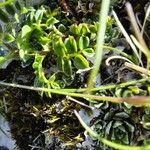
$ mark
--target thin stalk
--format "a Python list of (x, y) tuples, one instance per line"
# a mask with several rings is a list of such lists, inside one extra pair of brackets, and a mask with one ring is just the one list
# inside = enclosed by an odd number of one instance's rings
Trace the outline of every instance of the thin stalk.
[(121, 51), (120, 49), (111, 47), (106, 45), (103, 46), (104, 49), (108, 49), (113, 51), (119, 54), (120, 54), (130, 60), (132, 59), (129, 55)]
[(105, 62), (108, 67), (110, 64), (109, 62), (114, 59), (120, 59), (124, 60), (133, 64), (132, 61), (131, 61), (125, 57), (119, 56), (112, 56), (108, 58), (107, 58)]
[[(150, 61), (150, 51), (149, 50), (144, 48), (142, 44), (141, 46), (141, 43), (138, 41), (137, 40), (132, 34), (131, 37), (131, 38), (136, 46), (144, 53), (149, 63)], [(149, 66), (148, 67), (149, 69)]]
[(16, 0), (9, 0), (5, 2), (2, 2), (0, 3), (0, 7), (4, 7), (6, 5), (10, 4)]
[[(150, 80), (150, 77), (146, 78), (144, 78), (137, 80), (133, 80), (123, 83), (119, 84), (107, 85), (103, 85), (92, 89), (90, 90), (94, 92), (95, 91), (108, 90), (113, 89), (118, 87), (119, 88), (120, 87), (121, 88), (132, 85), (136, 85), (134, 84), (145, 82)], [(86, 88), (81, 88), (79, 89), (61, 89), (61, 91), (72, 92), (84, 92), (88, 89)]]
[[(144, 28), (146, 22), (145, 21), (147, 20), (144, 20), (143, 26), (141, 23), (139, 19), (139, 15), (138, 17), (139, 13), (136, 13), (136, 19), (139, 26), (141, 30), (141, 35), (142, 37), (144, 33), (146, 37), (150, 42), (150, 38), (146, 31), (145, 32)], [(150, 6), (149, 7), (150, 9)], [(146, 19), (146, 18), (145, 17), (145, 19)]]
[(131, 24), (133, 28), (134, 33), (136, 37), (140, 43), (144, 48), (144, 49), (148, 49), (148, 48), (144, 40), (142, 35), (141, 34), (139, 27), (137, 23), (136, 18), (134, 14), (133, 9), (131, 5), (132, 4), (128, 2), (124, 5), (126, 5), (127, 12), (130, 19)]
[[(119, 84), (105, 85), (103, 85), (92, 89), (90, 90), (94, 92), (104, 90), (108, 90), (116, 88), (122, 88), (127, 86), (134, 85), (138, 83), (142, 83), (150, 80), (150, 77), (146, 77), (148, 78), (144, 78), (137, 80), (133, 80), (123, 83)], [(81, 88), (77, 89), (56, 89), (59, 91), (67, 92), (71, 93), (70, 92), (74, 93), (78, 93), (87, 91), (87, 88)], [(8, 83), (4, 82), (0, 82), (0, 85), (15, 87), (16, 87), (17, 84)], [(29, 87), (33, 88), (37, 88), (36, 87), (30, 86)], [(29, 86), (25, 86), (27, 87)], [(25, 88), (27, 89), (29, 88)], [(39, 91), (38, 89), (37, 91)]]
[(95, 56), (94, 66), (89, 78), (88, 83), (88, 92), (91, 91), (91, 90), (93, 87), (94, 82), (93, 81), (97, 74), (101, 63), (102, 58), (103, 46), (105, 36), (106, 26), (107, 17), (109, 9), (110, 1), (111, 0), (102, 0), (102, 3), (100, 13), (99, 25), (100, 25), (99, 29), (98, 29), (96, 49)]
[(139, 72), (146, 75), (150, 76), (150, 70), (147, 69), (134, 64), (133, 64), (126, 62), (125, 61), (125, 66)]
[[(20, 88), (30, 90), (44, 92), (49, 92), (55, 94), (70, 96), (74, 97), (78, 97), (90, 99), (100, 100), (109, 101), (117, 103), (121, 103), (122, 101), (121, 102), (120, 98), (111, 97), (107, 96), (100, 96), (87, 94), (83, 94), (75, 93), (65, 92), (60, 90), (45, 88), (37, 87), (29, 86), (21, 85), (17, 84), (9, 83), (0, 82), (0, 85), (13, 87), (18, 88)], [(90, 100), (88, 101), (92, 101), (94, 100)]]
[(60, 90), (54, 89), (50, 89), (46, 88), (36, 87), (21, 85), (9, 83), (0, 82), (0, 85), (13, 87), (25, 89), (37, 91), (48, 92), (55, 94), (70, 96), (74, 97), (78, 97), (86, 99), (88, 101), (92, 101), (90, 102), (97, 101), (106, 101), (116, 103), (124, 103), (124, 102), (134, 105), (139, 105), (150, 106), (150, 96), (136, 96), (124, 98), (119, 97), (103, 96), (102, 96), (87, 94), (71, 93), (62, 91)]
[(143, 65), (142, 61), (135, 46), (128, 34), (119, 20), (118, 16), (116, 14), (114, 10), (113, 12), (112, 12), (115, 19), (122, 33), (131, 47), (133, 51), (135, 56), (138, 60), (143, 67)]
[(66, 96), (66, 100), (67, 99), (76, 103), (82, 106), (89, 108), (93, 110), (95, 108), (88, 105), (84, 104), (86, 103), (80, 102), (80, 101), (68, 96)]
[(121, 150), (150, 150), (150, 145), (142, 146), (130, 146), (126, 145), (118, 144), (114, 142), (112, 142), (108, 140), (101, 137), (88, 126), (87, 125), (82, 119), (76, 110), (74, 110), (74, 112), (76, 116), (80, 122), (81, 124), (89, 134), (93, 137), (97, 139), (104, 144), (109, 146), (110, 147)]
[(144, 21), (141, 33), (143, 36), (144, 29), (146, 24), (146, 20), (147, 21), (150, 14), (150, 4), (147, 9)]

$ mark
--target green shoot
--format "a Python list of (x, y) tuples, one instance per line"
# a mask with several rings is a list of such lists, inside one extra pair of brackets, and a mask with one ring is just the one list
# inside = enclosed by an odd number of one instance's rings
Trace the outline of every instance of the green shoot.
[(93, 82), (95, 77), (96, 77), (97, 74), (101, 63), (102, 57), (102, 52), (103, 46), (105, 35), (106, 25), (106, 21), (109, 9), (110, 1), (111, 0), (103, 0), (102, 3), (101, 7), (100, 18), (99, 22), (100, 26), (98, 32), (97, 38), (97, 42), (96, 46), (97, 45), (96, 49), (95, 56), (94, 66), (92, 71), (90, 75), (90, 77), (88, 83), (88, 91), (92, 91), (91, 90), (93, 87), (94, 82)]

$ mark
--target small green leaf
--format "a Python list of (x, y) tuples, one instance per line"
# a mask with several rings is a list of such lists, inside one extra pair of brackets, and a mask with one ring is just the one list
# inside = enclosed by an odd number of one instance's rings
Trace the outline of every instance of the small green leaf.
[(51, 18), (47, 20), (46, 24), (48, 28), (50, 28), (55, 24), (59, 22), (58, 20), (53, 17), (51, 17)]
[(62, 57), (64, 57), (65, 56), (66, 48), (61, 38), (60, 38), (58, 42), (54, 42), (53, 49), (54, 47), (54, 52), (55, 52), (57, 56)]
[(89, 63), (83, 56), (79, 54), (80, 55), (77, 55), (74, 59), (74, 65), (75, 65), (77, 69), (84, 69), (89, 67)]
[(110, 134), (110, 131), (113, 125), (113, 121), (111, 121), (106, 125), (105, 130), (106, 134)]
[(72, 65), (71, 60), (64, 58), (64, 72), (67, 76), (71, 76), (72, 74)]
[(19, 16), (16, 12), (14, 16), (14, 17), (17, 23), (19, 23), (20, 22), (19, 17)]
[(51, 77), (50, 75), (49, 82), (54, 82), (56, 78), (55, 74), (54, 73)]
[(77, 52), (77, 45), (75, 40), (73, 36), (69, 36), (69, 38), (66, 38), (64, 44), (65, 42), (66, 49), (67, 47), (67, 51), (69, 54), (73, 54)]
[(77, 35), (79, 34), (79, 26), (78, 28), (77, 24), (74, 24), (70, 26), (70, 32)]
[(3, 29), (0, 23), (0, 40), (2, 40), (3, 36)]
[(0, 57), (0, 62), (4, 61), (5, 59), (5, 57), (1, 56)]
[(8, 4), (8, 5), (5, 6), (6, 11), (11, 15), (13, 16), (15, 14), (15, 10), (13, 6), (13, 5)]
[(41, 36), (40, 38), (40, 42), (42, 45), (46, 45), (50, 40), (49, 38), (45, 36)]
[(6, 33), (4, 36), (4, 41), (8, 43), (10, 43), (14, 41), (15, 39), (10, 33)]
[(8, 54), (4, 56), (0, 56), (0, 68), (2, 69), (6, 69), (6, 68), (16, 57), (15, 58), (15, 53), (10, 52), (9, 54), (8, 52)]
[(15, 38), (16, 35), (16, 32), (14, 28), (12, 30), (12, 34)]
[(121, 121), (116, 121), (113, 126), (113, 128), (117, 128), (123, 124)]
[(63, 33), (66, 32), (66, 27), (62, 24), (61, 23), (58, 27), (58, 30)]
[(8, 23), (10, 21), (9, 17), (7, 13), (1, 9), (0, 10), (0, 20), (4, 22), (4, 23)]
[(45, 9), (38, 9), (35, 14), (35, 19), (36, 21), (41, 20), (45, 11)]
[(91, 33), (90, 40), (96, 41), (94, 40), (96, 40), (97, 34), (95, 33)]
[(21, 50), (20, 48), (19, 53), (20, 58), (24, 60), (25, 62), (25, 52), (22, 48)]
[(81, 50), (86, 49), (89, 45), (90, 40), (89, 39), (87, 36), (81, 36), (79, 39), (79, 49)]
[(117, 97), (121, 97), (122, 95), (121, 96), (122, 92), (122, 88), (116, 88), (115, 94)]
[(128, 129), (130, 132), (134, 132), (135, 131), (135, 127), (131, 124), (126, 121), (124, 123), (126, 124)]
[(22, 32), (21, 36), (22, 38), (26, 36), (27, 34), (31, 32), (31, 30), (32, 30), (30, 26), (26, 25), (25, 24), (22, 28)]
[(51, 85), (52, 88), (55, 89), (60, 89), (60, 87), (58, 83), (56, 82), (52, 82)]
[(82, 52), (84, 56), (89, 57), (93, 57), (94, 53), (94, 50), (91, 48), (85, 48), (87, 49), (83, 49)]
[(122, 96), (123, 97), (127, 97), (134, 96), (133, 92), (130, 90), (127, 89), (123, 91)]
[[(21, 14), (27, 14), (30, 10), (30, 9), (26, 7), (22, 7), (21, 12)], [(34, 13), (33, 12), (31, 12), (30, 15)], [(34, 14), (34, 15), (35, 15), (36, 14)]]
[(109, 120), (114, 116), (114, 112), (115, 111), (111, 110), (105, 114), (104, 119), (105, 120)]
[(33, 62), (32, 66), (34, 70), (38, 70), (42, 68), (42, 63), (44, 59), (44, 56), (40, 56), (42, 55), (36, 53), (34, 62)]
[(123, 112), (119, 112), (115, 114), (116, 119), (117, 118), (121, 118), (125, 119), (129, 118), (129, 115), (127, 113)]
[(140, 88), (139, 90), (138, 86), (129, 86), (128, 89), (129, 89), (135, 94), (139, 94), (140, 92)]
[(92, 33), (97, 33), (97, 28), (93, 25), (91, 25), (90, 28), (89, 28)]
[(61, 57), (57, 57), (57, 66), (59, 70), (64, 72), (64, 59)]
[(21, 10), (21, 6), (19, 2), (17, 0), (15, 3), (15, 7), (19, 10)]
[(86, 35), (84, 34), (90, 33), (90, 31), (87, 24), (85, 23), (83, 23), (79, 25), (79, 31), (81, 35)]
[(98, 22), (94, 22), (94, 24), (96, 31), (98, 31), (99, 25), (99, 23)]

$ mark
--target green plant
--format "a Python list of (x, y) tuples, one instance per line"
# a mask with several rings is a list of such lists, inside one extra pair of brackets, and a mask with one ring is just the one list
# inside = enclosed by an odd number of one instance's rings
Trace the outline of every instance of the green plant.
[[(99, 28), (99, 25), (96, 21), (94, 24), (80, 23), (79, 25), (75, 24), (71, 25), (66, 28), (63, 24), (58, 21), (57, 16), (60, 14), (59, 9), (52, 11), (48, 8), (44, 6), (42, 6), (37, 10), (31, 7), (27, 8), (23, 7), (21, 11), (22, 15), (26, 15), (25, 22), (22, 23), (21, 27), (21, 31), (18, 33), (13, 29), (14, 32), (6, 34), (2, 41), (5, 44), (13, 43), (15, 45), (14, 49), (18, 49), (14, 52), (16, 56), (19, 51), (19, 57), (22, 61), (26, 62), (32, 59), (34, 59), (33, 65), (32, 65), (36, 75), (35, 86), (41, 86), (47, 88), (54, 88), (58, 89), (64, 87), (69, 84), (68, 79), (73, 81), (75, 75), (78, 70), (83, 70), (92, 66), (89, 61), (89, 58), (94, 56), (95, 52), (96, 34)], [(117, 32), (117, 29), (114, 29), (113, 26), (114, 21), (109, 17), (107, 19), (107, 31), (108, 35), (107, 37), (108, 39), (111, 33), (111, 38), (114, 38), (118, 36)], [(47, 68), (43, 68), (43, 62), (48, 59), (53, 62), (57, 62), (57, 64), (51, 64), (56, 72), (51, 71), (49, 74), (44, 73)], [(15, 20), (19, 23), (19, 24), (22, 22)], [(51, 56), (48, 55), (53, 55), (53, 59)], [(109, 40), (106, 38), (106, 42)], [(51, 79), (55, 77), (55, 80)], [(22, 16), (17, 16), (20, 18)], [(1, 63), (3, 64), (3, 60)]]
[[(117, 28), (113, 28), (114, 19), (107, 17), (109, 5), (109, 0), (107, 1), (103, 1), (102, 5), (101, 16), (100, 14), (101, 19), (99, 23), (96, 22), (92, 24), (83, 23), (70, 25), (67, 27), (58, 20), (59, 13), (59, 9), (52, 11), (45, 6), (42, 6), (37, 10), (32, 7), (21, 9), (22, 15), (16, 15), (16, 23), (20, 23), (21, 23), (20, 32), (15, 32), (14, 28), (10, 34), (3, 34), (2, 43), (8, 47), (12, 44), (13, 54), (9, 53), (8, 55), (0, 57), (1, 67), (10, 58), (17, 58), (24, 62), (33, 61), (32, 66), (35, 72), (36, 77), (34, 81), (34, 87), (0, 82), (0, 85), (16, 87), (37, 91), (42, 94), (45, 92), (50, 98), (52, 94), (57, 94), (83, 98), (92, 103), (96, 101), (107, 101), (115, 103), (123, 103), (132, 105), (145, 106), (149, 106), (150, 104), (148, 93), (149, 89), (149, 85), (147, 83), (147, 89), (143, 90), (137, 83), (146, 83), (149, 79), (149, 52), (146, 46), (137, 38), (138, 42), (133, 36), (132, 38), (134, 42), (132, 42), (129, 36), (120, 24), (114, 12), (113, 14), (116, 20), (133, 50), (133, 56), (119, 50), (111, 47), (111, 41), (114, 38), (118, 38)], [(111, 111), (103, 115), (101, 119), (94, 123), (93, 127), (97, 132), (92, 131), (82, 120), (75, 110), (75, 113), (81, 123), (92, 136), (108, 146), (118, 149), (131, 149), (135, 150), (146, 149), (150, 149), (149, 146), (137, 147), (132, 147), (114, 143), (102, 138), (102, 136), (119, 143), (130, 144), (133, 136), (129, 137), (135, 130), (134, 126), (131, 122), (128, 114), (124, 112), (117, 112), (111, 108)], [(138, 71), (145, 77), (139, 80), (129, 81), (126, 83), (102, 86), (93, 89), (93, 81), (97, 74), (101, 63), (103, 49), (109, 50), (120, 55), (116, 56), (113, 56), (107, 59), (107, 65), (109, 61), (117, 58), (127, 61), (125, 64), (128, 68)], [(63, 89), (67, 86), (70, 86), (76, 74), (79, 70), (84, 71), (93, 67), (93, 69), (88, 84), (88, 88), (74, 89)], [(149, 119), (147, 122), (147, 114), (142, 117), (144, 127), (149, 126)], [(147, 68), (143, 67), (145, 63), (142, 61), (141, 52), (145, 55), (147, 63)], [(111, 95), (107, 96), (107, 91), (103, 94), (101, 90), (109, 90), (114, 89), (110, 91)], [(95, 56), (94, 68), (89, 58)], [(20, 22), (20, 18), (25, 14), (25, 22)], [(137, 52), (135, 45), (142, 51)], [(58, 119), (54, 117), (51, 120), (55, 122)], [(118, 136), (121, 132), (124, 136)], [(97, 33), (98, 31), (98, 38), (96, 43)], [(94, 92), (92, 94), (84, 92)], [(46, 61), (48, 64), (44, 65)], [(111, 129), (111, 136), (109, 132)], [(8, 20), (5, 18), (7, 23)]]
[[(33, 67), (35, 70), (36, 76), (37, 74), (36, 82), (40, 82), (45, 87), (51, 88), (50, 87), (56, 88), (56, 84), (57, 84), (57, 88), (60, 88), (59, 84), (55, 82), (55, 86), (50, 83), (51, 81), (51, 76), (53, 76), (54, 77), (53, 73), (49, 74), (46, 78), (44, 71), (44, 69), (42, 66), (43, 61), (48, 54), (50, 53), (52, 54), (54, 58), (53, 58), (57, 63), (57, 67), (55, 67), (57, 71), (55, 74), (55, 76), (60, 73), (62, 72), (66, 77), (70, 77), (74, 74), (76, 70), (80, 69), (84, 69), (89, 67), (89, 63), (85, 57), (85, 56), (89, 57), (93, 55), (94, 54), (94, 50), (93, 49), (89, 47), (90, 43), (90, 40), (88, 36), (85, 36), (89, 30), (87, 25), (85, 24), (80, 24), (78, 28), (78, 25), (76, 29), (80, 31), (77, 33), (77, 37), (69, 35), (67, 38), (66, 35), (67, 33), (64, 34), (62, 30), (65, 30), (64, 26), (60, 24), (58, 28), (58, 30), (55, 25), (59, 21), (52, 16), (57, 14), (57, 12), (51, 12), (47, 9), (43, 7), (42, 7), (36, 11), (33, 9), (29, 10), (27, 25), (26, 23), (22, 28), (21, 32), (17, 37), (17, 43), (19, 50), (20, 57), (25, 63), (28, 59), (35, 58), (33, 65)], [(79, 39), (79, 35), (83, 35), (80, 37)]]

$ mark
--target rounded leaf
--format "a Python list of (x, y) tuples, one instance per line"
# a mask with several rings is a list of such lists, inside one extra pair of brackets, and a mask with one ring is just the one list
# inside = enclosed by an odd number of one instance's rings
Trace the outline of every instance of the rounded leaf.
[(93, 25), (92, 24), (89, 28), (92, 33), (97, 33), (97, 28)]
[(43, 17), (43, 15), (46, 10), (42, 7), (43, 8), (39, 9), (35, 12), (35, 16), (34, 16), (36, 21), (41, 20)]
[(88, 47), (89, 45), (90, 40), (89, 39), (87, 36), (81, 36), (79, 39), (79, 49), (82, 50)]
[(79, 34), (79, 26), (78, 28), (77, 24), (74, 24), (70, 26), (70, 32), (77, 35)]
[(89, 67), (89, 63), (83, 56), (79, 54), (80, 55), (77, 55), (74, 59), (74, 65), (75, 65), (77, 69), (84, 69)]
[(25, 36), (30, 32), (32, 31), (30, 30), (32, 30), (30, 26), (26, 25), (25, 24), (22, 28), (22, 33), (21, 37), (23, 38)]
[(71, 60), (64, 58), (64, 71), (65, 75), (70, 76), (72, 75), (72, 65)]
[(58, 27), (58, 30), (63, 33), (66, 32), (66, 27), (62, 24), (61, 23)]
[(57, 56), (62, 57), (66, 56), (65, 55), (66, 49), (65, 45), (62, 40), (61, 37), (58, 42), (54, 42), (53, 49), (54, 47), (54, 52), (55, 52)]
[(88, 57), (92, 57), (94, 54), (94, 50), (91, 48), (85, 48), (87, 49), (83, 49), (82, 52), (84, 56)]
[(84, 35), (90, 32), (90, 31), (87, 24), (85, 23), (83, 23), (79, 25), (79, 31), (81, 35)]
[(69, 36), (69, 38), (66, 38), (64, 43), (65, 43), (66, 48), (68, 53), (71, 54), (78, 52), (77, 51), (77, 45), (75, 40), (73, 36)]
[(46, 23), (47, 27), (50, 28), (55, 24), (59, 22), (58, 20), (53, 17), (52, 17), (48, 19)]

